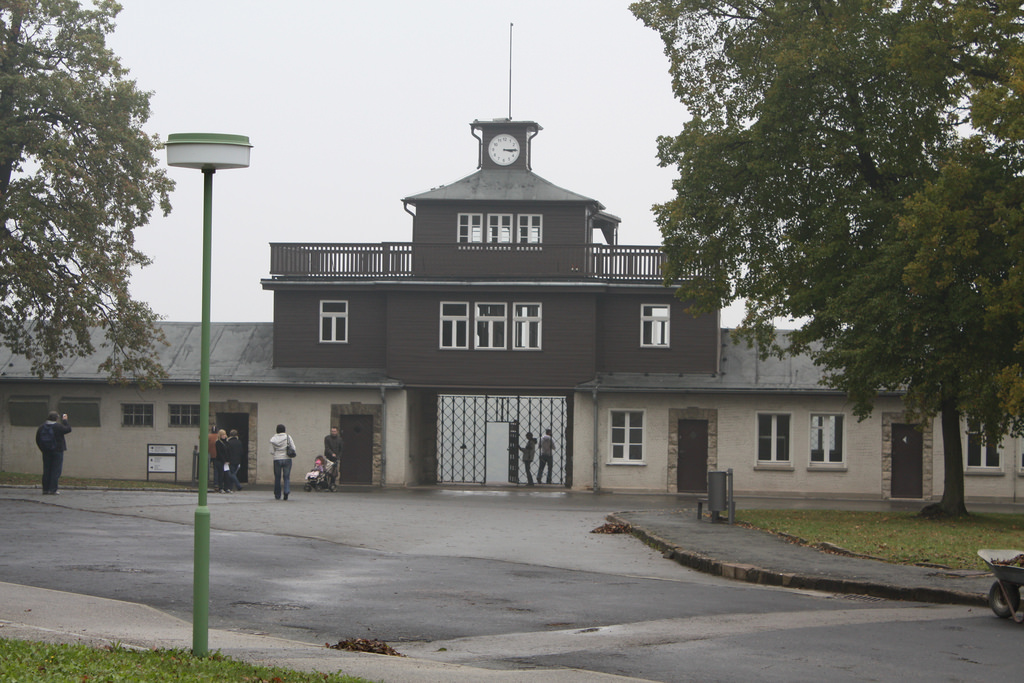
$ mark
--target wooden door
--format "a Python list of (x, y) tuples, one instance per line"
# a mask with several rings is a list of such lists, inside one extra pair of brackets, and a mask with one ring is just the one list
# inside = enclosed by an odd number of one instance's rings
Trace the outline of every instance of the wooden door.
[(923, 435), (915, 425), (905, 424), (892, 424), (891, 493), (891, 498), (923, 498)]
[(342, 415), (339, 419), (344, 444), (340, 463), (339, 484), (373, 484), (373, 441), (374, 435), (372, 415)]
[(219, 429), (223, 429), (229, 433), (233, 429), (238, 432), (238, 438), (243, 446), (243, 457), (237, 473), (238, 478), (240, 483), (248, 483), (249, 460), (248, 455), (249, 431), (249, 413), (224, 413), (218, 412), (216, 415), (216, 424)]
[(704, 420), (694, 420), (684, 419), (678, 421), (677, 492), (690, 492), (707, 493), (708, 445), (708, 422)]

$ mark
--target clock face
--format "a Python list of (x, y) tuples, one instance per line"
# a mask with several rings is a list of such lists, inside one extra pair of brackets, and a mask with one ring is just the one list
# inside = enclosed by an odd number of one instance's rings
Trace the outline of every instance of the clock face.
[(488, 152), (492, 161), (498, 165), (505, 166), (512, 164), (518, 159), (520, 152), (520, 146), (518, 140), (510, 134), (500, 134), (492, 138), (488, 146)]

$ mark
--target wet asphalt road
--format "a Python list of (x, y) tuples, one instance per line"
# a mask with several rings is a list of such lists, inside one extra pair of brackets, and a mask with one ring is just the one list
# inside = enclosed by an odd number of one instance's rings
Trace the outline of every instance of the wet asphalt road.
[[(274, 502), (267, 492), (248, 490), (234, 496), (211, 496), (211, 627), (272, 634), (318, 644), (354, 637), (378, 638), (413, 656), (463, 661), (490, 667), (571, 666), (664, 681), (701, 680), (1016, 680), (1016, 666), (1008, 659), (1024, 630), (970, 608), (927, 606), (761, 588), (695, 573), (667, 561), (631, 537), (588, 534), (615, 507), (679, 505), (671, 497), (607, 498), (552, 494), (380, 492), (314, 495), (297, 493), (289, 503)], [(194, 498), (177, 494), (70, 491), (55, 499), (13, 489), (0, 489), (1, 555), (0, 580), (144, 603), (188, 620), (191, 614)], [(599, 627), (592, 647), (580, 648), (578, 633)]]

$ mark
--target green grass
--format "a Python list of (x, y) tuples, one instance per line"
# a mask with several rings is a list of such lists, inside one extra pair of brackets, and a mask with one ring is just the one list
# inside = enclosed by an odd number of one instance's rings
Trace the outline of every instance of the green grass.
[(137, 650), (120, 647), (96, 648), (83, 645), (53, 645), (27, 641), (0, 639), (0, 682), (44, 681), (58, 683), (118, 683), (132, 681), (160, 681), (164, 683), (209, 681), (214, 682), (277, 683), (368, 683), (365, 679), (346, 676), (339, 673), (331, 674), (295, 672), (287, 669), (256, 666), (231, 660), (216, 652), (205, 658), (196, 658), (188, 650)]
[(929, 563), (960, 569), (985, 569), (985, 565), (977, 555), (978, 549), (1024, 549), (1024, 514), (973, 514), (961, 519), (926, 519), (907, 512), (859, 512), (815, 510), (742, 510), (737, 513), (737, 521), (765, 530), (794, 536), (810, 544), (829, 543), (859, 554), (870, 555), (893, 563), (906, 564)]
[[(175, 481), (118, 480), (91, 478), (60, 476), (60, 486), (65, 488), (82, 487), (91, 487), (125, 489), (189, 490), (196, 485), (192, 482), (186, 481), (173, 482)], [(41, 475), (0, 471), (0, 485), (20, 485), (41, 486)]]

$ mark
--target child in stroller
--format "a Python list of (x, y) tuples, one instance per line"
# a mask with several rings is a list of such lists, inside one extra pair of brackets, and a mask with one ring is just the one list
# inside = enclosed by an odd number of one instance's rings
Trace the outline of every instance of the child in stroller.
[(307, 492), (315, 490), (320, 491), (335, 491), (334, 475), (333, 475), (336, 464), (322, 455), (318, 455), (315, 459), (313, 469), (307, 473), (304, 488)]

